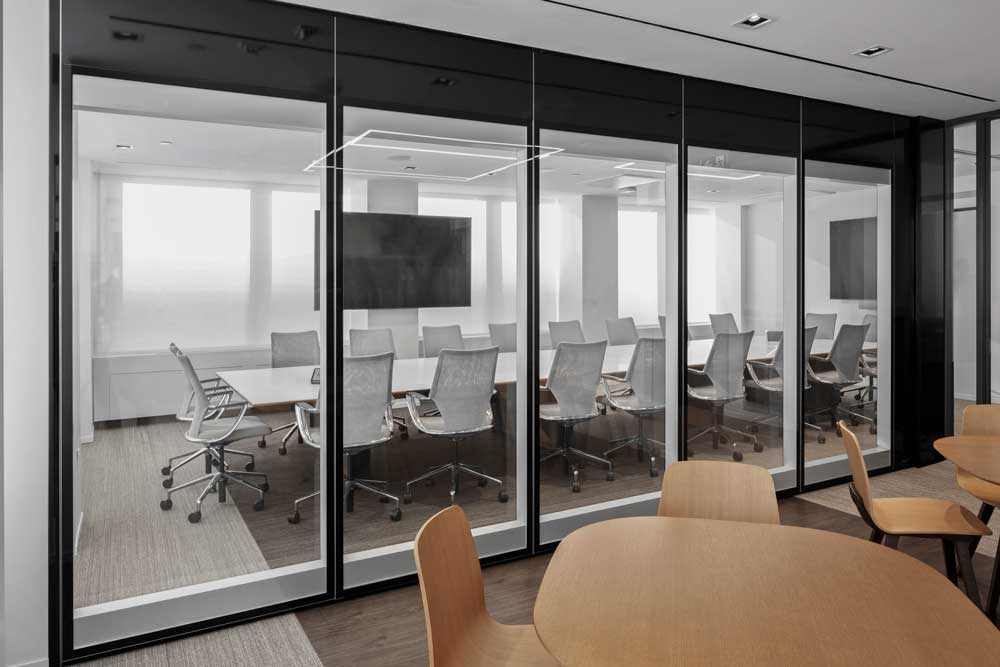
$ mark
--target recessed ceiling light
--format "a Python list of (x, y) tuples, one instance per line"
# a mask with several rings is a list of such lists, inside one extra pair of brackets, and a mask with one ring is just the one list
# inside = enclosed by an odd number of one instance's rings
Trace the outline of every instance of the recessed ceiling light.
[(417, 169), (417, 167), (413, 165), (407, 165), (403, 167), (403, 169), (409, 171), (413, 171)]
[(707, 189), (706, 192), (709, 193), (713, 194), (718, 193), (721, 191), (717, 189)]
[(893, 51), (892, 48), (881, 45), (874, 45), (867, 48), (854, 52), (854, 55), (860, 56), (866, 58), (873, 58)]
[(174, 143), (173, 142), (169, 140), (160, 140), (159, 143), (160, 146), (170, 146)]
[(763, 26), (773, 21), (773, 19), (754, 12), (754, 13), (733, 24), (734, 26), (749, 29), (755, 29)]
[(130, 144), (116, 144), (115, 147), (116, 149), (125, 150), (133, 150), (134, 146)]

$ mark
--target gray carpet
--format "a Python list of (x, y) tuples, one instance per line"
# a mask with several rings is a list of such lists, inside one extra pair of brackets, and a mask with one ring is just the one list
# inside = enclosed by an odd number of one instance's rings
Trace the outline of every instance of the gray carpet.
[[(981, 502), (957, 486), (955, 466), (947, 461), (920, 468), (910, 468), (871, 478), (872, 497), (894, 497), (921, 496), (947, 499), (961, 504), (974, 513), (978, 513)], [(857, 516), (858, 513), (850, 497), (846, 484), (803, 494), (799, 498)], [(1000, 531), (1000, 513), (995, 513), (989, 524), (994, 535), (983, 537), (976, 552), (992, 557), (996, 554), (997, 544), (997, 536)]]
[(91, 667), (199, 667), (205, 665), (217, 667), (318, 667), (322, 664), (296, 617), (290, 614), (239, 626), (83, 663)]

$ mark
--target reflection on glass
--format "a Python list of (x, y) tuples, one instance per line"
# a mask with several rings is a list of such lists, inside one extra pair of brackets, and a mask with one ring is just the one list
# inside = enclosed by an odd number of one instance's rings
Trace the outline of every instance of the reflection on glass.
[(879, 431), (878, 422), (888, 423), (890, 379), (890, 294), (891, 172), (886, 169), (812, 161), (806, 161), (806, 190), (804, 304), (804, 325), (818, 328), (809, 359), (809, 388), (806, 392), (804, 409), (809, 427), (805, 433), (805, 461), (814, 465), (845, 458), (841, 442), (836, 435), (836, 421), (847, 420), (866, 453), (889, 448), (889, 431)]
[(976, 402), (977, 344), (977, 279), (977, 234), (976, 123), (953, 127), (953, 129), (952, 271), (952, 303), (953, 323), (952, 330), (955, 434), (960, 432), (962, 416), (965, 407)]
[(795, 162), (793, 158), (693, 147), (689, 149), (687, 247), (688, 282), (687, 457), (696, 460), (735, 460), (777, 470), (794, 468), (796, 397), (796, 376), (794, 323), (787, 321), (794, 316), (795, 190)]
[(675, 427), (665, 425), (668, 410), (666, 348), (661, 320), (670, 309), (670, 332), (677, 330), (668, 290), (676, 290), (676, 281), (666, 279), (668, 237), (676, 238), (676, 147), (670, 144), (543, 130), (540, 143), (565, 149), (541, 162), (539, 250), (540, 419), (541, 447), (540, 492), (543, 527), (542, 541), (559, 538), (566, 532), (557, 525), (601, 502), (619, 504), (659, 490), (664, 461), (676, 458)]
[[(260, 579), (283, 576), (279, 568), (313, 562), (320, 575), (310, 593), (326, 590), (321, 560), (322, 504), (303, 505), (298, 526), (287, 523), (294, 501), (321, 489), (320, 424), (315, 403), (319, 386), (309, 380), (321, 365), (322, 313), (314, 308), (315, 219), (322, 207), (321, 174), (301, 171), (324, 147), (325, 106), (319, 104), (79, 76), (74, 81), (76, 142), (73, 190), (74, 438), (78, 445), (74, 468), (76, 551), (73, 564), (74, 606), (97, 618), (198, 593), (189, 586), (258, 574)], [(246, 595), (249, 606), (284, 602), (286, 593), (270, 589), (259, 599)], [(296, 428), (295, 404), (305, 405), (316, 419)], [(155, 631), (162, 614), (135, 615)], [(126, 600), (122, 605), (93, 606)]]
[(344, 111), (344, 142), (335, 155), (343, 175), (344, 368), (376, 354), (392, 354), (391, 389), (383, 398), (390, 438), (374, 446), (347, 436), (349, 427), (357, 417), (345, 405), (344, 448), (348, 463), (344, 513), (345, 585), (352, 586), (413, 571), (412, 557), (403, 558), (423, 521), (453, 502), (464, 508), (475, 535), (491, 534), (490, 547), (481, 547), (481, 556), (524, 546), (523, 490), (518, 479), (518, 463), (524, 456), (516, 407), (523, 384), (516, 382), (523, 367), (519, 299), (523, 299), (521, 247), (525, 226), (523, 221), (527, 146), (523, 127), (346, 107)]

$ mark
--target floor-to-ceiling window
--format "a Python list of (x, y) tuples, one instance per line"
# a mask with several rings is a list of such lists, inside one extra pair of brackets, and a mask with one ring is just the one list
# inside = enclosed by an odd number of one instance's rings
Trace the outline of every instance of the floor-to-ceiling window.
[(687, 365), (686, 372), (687, 414), (686, 455), (691, 460), (729, 460), (765, 467), (777, 475), (795, 471), (797, 383), (805, 382), (798, 369), (795, 334), (796, 162), (794, 158), (690, 146), (688, 150), (687, 216)]

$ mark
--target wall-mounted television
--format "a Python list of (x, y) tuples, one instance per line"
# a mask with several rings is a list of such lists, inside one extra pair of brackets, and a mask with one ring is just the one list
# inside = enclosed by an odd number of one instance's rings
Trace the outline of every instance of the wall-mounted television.
[(830, 299), (853, 300), (873, 300), (877, 298), (877, 218), (864, 218), (830, 221), (829, 225), (830, 291)]
[(471, 218), (400, 214), (344, 212), (343, 217), (343, 301), (345, 309), (391, 309), (471, 306)]

